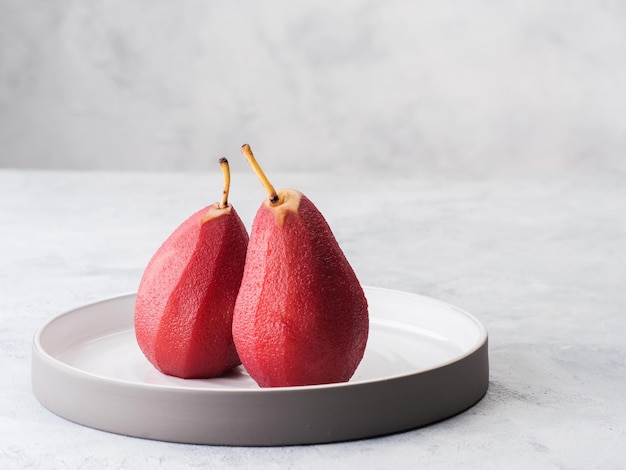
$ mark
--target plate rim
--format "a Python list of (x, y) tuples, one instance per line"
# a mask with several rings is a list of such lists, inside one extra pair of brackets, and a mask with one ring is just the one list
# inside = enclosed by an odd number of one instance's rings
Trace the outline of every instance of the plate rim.
[[(32, 344), (31, 383), (34, 396), (47, 410), (68, 421), (102, 431), (138, 438), (197, 445), (258, 446), (262, 447), (319, 444), (350, 441), (392, 434), (422, 427), (458, 415), (478, 403), (487, 393), (489, 385), (489, 353), (487, 328), (475, 316), (460, 308), (440, 300), (409, 292), (375, 287), (365, 287), (395, 296), (404, 295), (448, 308), (463, 315), (466, 328), (477, 327), (471, 343), (461, 345), (462, 351), (447, 360), (426, 369), (356, 382), (307, 386), (267, 388), (205, 388), (131, 381), (87, 371), (64, 362), (52, 354), (62, 355), (63, 348), (50, 354), (41, 343), (42, 334), (50, 324), (64, 316), (107, 301), (128, 301), (135, 293), (128, 293), (97, 300), (60, 313), (47, 320), (35, 333)], [(90, 323), (84, 323), (74, 343), (70, 332), (63, 338), (69, 347), (82, 342), (89, 334)], [(125, 330), (124, 316), (116, 316), (116, 328), (110, 330), (112, 334)], [(94, 326), (96, 340), (102, 329)]]
[(81, 310), (112, 301), (130, 298), (136, 295), (136, 290), (103, 298), (74, 307), (52, 316), (37, 329), (33, 336), (32, 343), (39, 356), (56, 367), (76, 375), (87, 376), (92, 379), (108, 383), (116, 383), (127, 387), (139, 389), (158, 389), (174, 391), (180, 393), (202, 393), (221, 394), (226, 393), (249, 394), (290, 392), (322, 390), (338, 388), (354, 387), (360, 385), (368, 385), (383, 381), (393, 381), (428, 373), (461, 361), (475, 353), (488, 342), (488, 331), (486, 327), (477, 317), (463, 309), (438, 299), (415, 293), (387, 288), (370, 286), (363, 286), (364, 291), (375, 290), (389, 294), (412, 297), (448, 308), (468, 318), (478, 327), (479, 336), (473, 346), (455, 357), (418, 371), (391, 375), (354, 382), (346, 382), (312, 385), (262, 388), (225, 388), (215, 389), (196, 387), (182, 387), (166, 384), (135, 382), (114, 377), (108, 377), (82, 369), (62, 361), (47, 352), (41, 343), (41, 336), (50, 325), (63, 317), (71, 315)]

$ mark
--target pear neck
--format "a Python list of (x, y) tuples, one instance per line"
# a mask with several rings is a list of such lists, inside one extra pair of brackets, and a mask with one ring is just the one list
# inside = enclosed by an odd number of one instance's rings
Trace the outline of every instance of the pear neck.
[(265, 199), (264, 206), (274, 214), (277, 223), (281, 228), (284, 224), (285, 218), (288, 213), (298, 213), (301, 200), (303, 196), (301, 192), (294, 189), (282, 189), (276, 192), (277, 198), (276, 202), (272, 203), (270, 199)]
[(224, 207), (221, 207), (220, 203), (216, 203), (211, 205), (201, 219), (201, 225), (211, 220), (215, 219), (224, 215), (229, 215), (232, 211), (232, 205), (230, 204)]

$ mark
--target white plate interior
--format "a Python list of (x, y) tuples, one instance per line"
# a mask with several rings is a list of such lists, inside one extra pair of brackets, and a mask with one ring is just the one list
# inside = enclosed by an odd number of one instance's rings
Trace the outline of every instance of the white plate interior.
[[(333, 384), (339, 386), (381, 380), (426, 371), (455, 361), (473, 352), (485, 342), (487, 333), (483, 325), (471, 315), (446, 303), (418, 295), (371, 287), (365, 289), (370, 309), (370, 334), (364, 358), (352, 379), (346, 384)], [(131, 385), (219, 390), (255, 390), (263, 392), (241, 366), (219, 378), (186, 380), (161, 374), (147, 361), (136, 344), (133, 327), (134, 295), (130, 294), (85, 306), (57, 317), (43, 327), (35, 339), (44, 351), (61, 365), (69, 367), (81, 373)]]

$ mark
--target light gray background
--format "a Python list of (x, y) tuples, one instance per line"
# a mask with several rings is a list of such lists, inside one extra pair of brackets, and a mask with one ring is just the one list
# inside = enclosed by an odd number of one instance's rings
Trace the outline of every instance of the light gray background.
[[(525, 469), (622, 468), (626, 459), (626, 342), (626, 289), (626, 6), (624, 0), (450, 1), (319, 1), (0, 0), (0, 337), (0, 468), (116, 469), (259, 468), (437, 468)], [(32, 393), (30, 372), (32, 333), (56, 314), (94, 300), (135, 290), (149, 257), (186, 215), (215, 200), (222, 183), (215, 160), (224, 153), (240, 171), (233, 179), (232, 200), (248, 227), (265, 194), (237, 149), (249, 141), (275, 184), (301, 188), (323, 212), (363, 284), (421, 293), (467, 309), (483, 321), (490, 332), (490, 390), (484, 399), (466, 413), (429, 427), (376, 439), (329, 445), (271, 449), (189, 446), (126, 438), (75, 425), (43, 410)], [(139, 169), (135, 172), (6, 170), (16, 167)]]
[(0, 0), (0, 167), (158, 170), (212, 168), (217, 156), (228, 155), (235, 167), (244, 166), (238, 148), (248, 141), (266, 169), (315, 170), (333, 165), (338, 171), (363, 170), (494, 172), (556, 172), (565, 169), (626, 171), (626, 3), (618, 1), (542, 0), (411, 1), (252, 1), (212, 2), (201, 0), (90, 0)]

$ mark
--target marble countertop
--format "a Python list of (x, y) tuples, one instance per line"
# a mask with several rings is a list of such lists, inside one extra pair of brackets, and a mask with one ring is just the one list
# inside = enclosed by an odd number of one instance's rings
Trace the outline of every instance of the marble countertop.
[[(488, 327), (490, 338), (490, 387), (482, 401), (458, 416), (420, 429), (367, 440), (323, 445), (265, 448), (195, 446), (144, 440), (106, 433), (68, 422), (44, 409), (32, 394), (30, 368), (32, 335), (46, 321), (58, 313), (95, 300), (135, 290), (146, 262), (163, 239), (192, 211), (217, 199), (222, 177), (215, 173), (167, 173), (0, 170), (0, 375), (0, 465), (3, 469), (204, 468), (413, 468), (427, 468), (619, 468), (626, 459), (626, 287), (626, 176), (608, 173), (486, 177), (437, 174), (387, 174), (276, 173), (272, 178), (275, 185), (301, 188), (322, 210), (363, 284), (410, 291), (444, 300), (471, 312)], [(234, 174), (231, 200), (249, 227), (264, 192), (251, 173)]]

